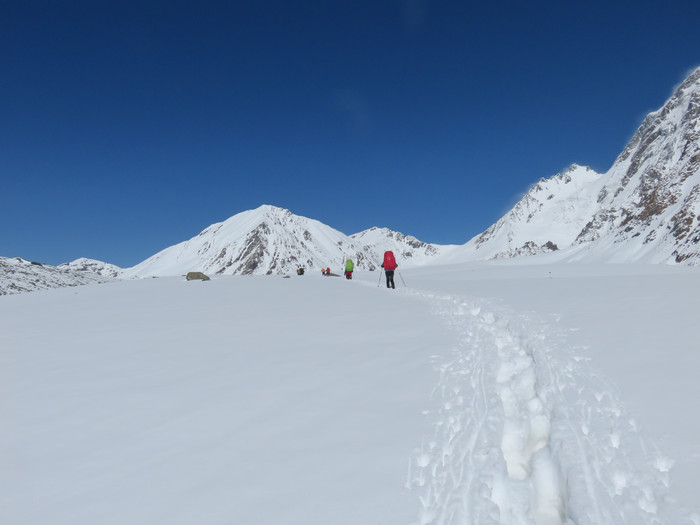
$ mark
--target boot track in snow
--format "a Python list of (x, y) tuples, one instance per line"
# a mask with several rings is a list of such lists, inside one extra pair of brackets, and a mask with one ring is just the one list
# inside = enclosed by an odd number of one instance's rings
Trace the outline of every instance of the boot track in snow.
[(419, 491), (421, 507), (418, 525), (489, 525), (502, 524), (535, 525), (603, 525), (697, 524), (696, 518), (684, 517), (668, 498), (668, 471), (671, 465), (641, 434), (633, 419), (627, 415), (614, 386), (593, 370), (585, 358), (577, 357), (567, 343), (566, 334), (540, 320), (458, 298), (406, 290), (406, 294), (423, 299), (456, 331), (459, 340), (447, 362), (436, 362), (441, 377), (436, 390), (440, 406), (433, 414), (435, 434), (424, 442), (409, 462), (408, 485)]

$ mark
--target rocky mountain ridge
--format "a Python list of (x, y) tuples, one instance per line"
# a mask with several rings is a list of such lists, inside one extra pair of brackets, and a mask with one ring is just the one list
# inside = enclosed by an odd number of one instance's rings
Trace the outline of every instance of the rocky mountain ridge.
[(28, 261), (18, 257), (12, 258), (0, 257), (0, 296), (5, 295), (64, 287), (68, 287), (109, 282), (115, 280), (114, 278), (91, 271), (77, 270), (69, 267), (44, 265), (40, 263)]
[(502, 218), (483, 233), (475, 237), (451, 256), (453, 261), (516, 257), (557, 251), (560, 260), (700, 264), (700, 67), (688, 76), (662, 108), (648, 115), (608, 172), (599, 174), (589, 168), (574, 165), (564, 172), (539, 182)]

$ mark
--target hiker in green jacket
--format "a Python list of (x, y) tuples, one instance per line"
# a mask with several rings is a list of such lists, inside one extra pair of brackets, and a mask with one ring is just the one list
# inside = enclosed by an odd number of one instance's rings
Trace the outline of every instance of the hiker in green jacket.
[(352, 274), (354, 269), (354, 265), (351, 259), (347, 259), (345, 270), (344, 274), (348, 280), (352, 279)]

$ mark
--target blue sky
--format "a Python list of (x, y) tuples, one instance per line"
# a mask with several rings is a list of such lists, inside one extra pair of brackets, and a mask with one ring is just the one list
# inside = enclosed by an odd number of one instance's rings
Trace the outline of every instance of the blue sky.
[(28, 1), (4, 5), (0, 26), (0, 171), (3, 190), (0, 211), (0, 256), (17, 256), (54, 265), (85, 256), (128, 267), (235, 214), (265, 204), (280, 206), (350, 234), (375, 226), (391, 228), (435, 244), (460, 244), (492, 225), (535, 181), (555, 174), (575, 162), (606, 172), (647, 113), (660, 107), (689, 71), (700, 64), (700, 1), (643, 2), (472, 2), (415, 0), (158, 2)]

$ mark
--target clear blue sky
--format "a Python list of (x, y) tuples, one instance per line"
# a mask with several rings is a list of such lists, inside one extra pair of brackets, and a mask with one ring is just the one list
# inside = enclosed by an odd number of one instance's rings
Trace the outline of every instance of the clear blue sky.
[(86, 256), (128, 267), (239, 212), (270, 203), (351, 234), (373, 226), (388, 227), (433, 243), (460, 244), (492, 225), (538, 178), (552, 176), (574, 162), (607, 171), (647, 112), (658, 109), (692, 68), (700, 65), (700, 1), (484, 2), (421, 0), (207, 1), (25, 1), (5, 3), (0, 20), (0, 171), (3, 186), (0, 213), (0, 256), (17, 256), (54, 265)]

